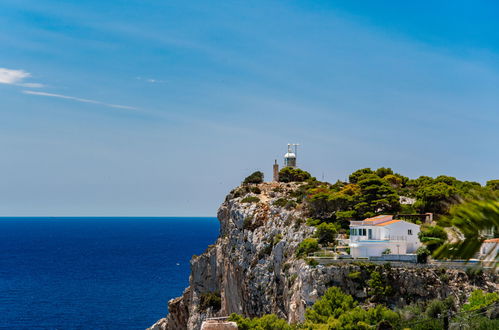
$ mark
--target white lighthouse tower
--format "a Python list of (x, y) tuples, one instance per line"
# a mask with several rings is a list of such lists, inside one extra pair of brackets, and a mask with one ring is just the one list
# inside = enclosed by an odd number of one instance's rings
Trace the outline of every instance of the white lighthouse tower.
[[(284, 167), (287, 167), (296, 168), (297, 164), (296, 159), (297, 151), (297, 147), (300, 145), (298, 144), (288, 144), (288, 150), (286, 154), (284, 156)], [(294, 147), (294, 151), (293, 149)]]

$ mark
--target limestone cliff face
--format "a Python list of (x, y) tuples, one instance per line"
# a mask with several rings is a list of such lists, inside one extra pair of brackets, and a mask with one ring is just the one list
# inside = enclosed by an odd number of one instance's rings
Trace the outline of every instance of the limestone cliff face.
[[(329, 286), (339, 286), (346, 292), (362, 300), (367, 294), (366, 277), (372, 269), (367, 265), (347, 263), (313, 267), (295, 256), (295, 249), (303, 239), (312, 235), (315, 229), (305, 224), (306, 214), (301, 204), (294, 203), (292, 197), (301, 184), (263, 183), (251, 192), (249, 188), (239, 187), (231, 192), (219, 209), (220, 234), (215, 244), (211, 246), (200, 256), (194, 256), (191, 260), (190, 284), (181, 297), (169, 301), (169, 314), (149, 329), (200, 329), (202, 321), (208, 317), (226, 316), (235, 313), (253, 317), (269, 313), (274, 313), (290, 322), (303, 321), (305, 309), (316, 301)], [(460, 301), (475, 287), (480, 287), (489, 291), (498, 289), (497, 283), (482, 275), (471, 284), (465, 272), (454, 270), (445, 271), (432, 269), (401, 267), (378, 267), (386, 282), (391, 285), (392, 291), (386, 302), (393, 305), (401, 305), (419, 299), (443, 298), (452, 295)], [(221, 305), (219, 310), (201, 303), (202, 297), (208, 293), (220, 293)], [(260, 202), (252, 201), (249, 197), (257, 197)], [(355, 271), (358, 276), (348, 276)]]

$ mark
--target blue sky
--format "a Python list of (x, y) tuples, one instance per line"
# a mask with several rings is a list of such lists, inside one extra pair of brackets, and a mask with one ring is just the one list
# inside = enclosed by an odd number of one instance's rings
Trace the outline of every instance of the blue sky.
[(496, 1), (247, 1), (47, 1), (3, 0), (0, 4), (0, 151), (0, 214), (6, 216), (25, 215), (56, 216), (122, 215), (137, 216), (214, 215), (225, 194), (253, 170), (263, 170), (269, 178), (274, 158), (281, 161), (287, 142), (300, 143), (299, 164), (317, 177), (332, 181), (345, 178), (355, 168), (388, 166), (408, 176), (448, 174), (462, 179), (483, 182), (498, 178), (499, 104), (499, 6)]

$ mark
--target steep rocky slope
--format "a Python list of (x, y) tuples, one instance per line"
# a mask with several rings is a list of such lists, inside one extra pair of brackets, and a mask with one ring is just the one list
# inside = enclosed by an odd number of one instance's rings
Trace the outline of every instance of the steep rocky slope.
[[(375, 266), (363, 263), (344, 263), (317, 267), (309, 266), (304, 260), (296, 258), (295, 249), (303, 239), (312, 235), (315, 228), (305, 225), (306, 216), (304, 206), (290, 197), (299, 187), (300, 183), (263, 183), (250, 187), (239, 187), (231, 192), (219, 209), (220, 234), (215, 244), (208, 247), (202, 255), (193, 257), (191, 261), (190, 285), (180, 297), (170, 300), (167, 318), (159, 320), (151, 329), (199, 329), (203, 320), (208, 317), (223, 316), (236, 313), (252, 316), (260, 316), (267, 313), (274, 313), (290, 322), (303, 321), (306, 307), (312, 305), (330, 285), (339, 286), (346, 292), (362, 300), (367, 296), (367, 280)], [(402, 305), (420, 299), (442, 298), (452, 295), (461, 302), (469, 292), (478, 287), (490, 291), (498, 289), (496, 281), (483, 274), (470, 279), (464, 271), (405, 267), (387, 267), (379, 266), (375, 269), (381, 273), (383, 281), (391, 286), (391, 291), (384, 302), (391, 305)], [(219, 295), (221, 299), (220, 304), (208, 302), (207, 296), (215, 297)], [(348, 275), (356, 272), (356, 276)]]

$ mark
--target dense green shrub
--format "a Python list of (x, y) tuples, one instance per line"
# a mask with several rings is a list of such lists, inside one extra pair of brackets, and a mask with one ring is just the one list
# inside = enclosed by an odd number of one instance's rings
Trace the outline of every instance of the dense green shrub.
[(233, 198), (236, 198), (244, 196), (250, 192), (250, 191), (248, 186), (242, 186), (238, 188), (237, 187), (234, 191), (233, 189)]
[(250, 188), (250, 192), (254, 193), (255, 194), (259, 194), (261, 193), (261, 189), (259, 187), (255, 186), (251, 186)]
[(431, 253), (426, 247), (422, 246), (423, 247), (419, 247), (416, 251), (417, 257), (417, 262), (420, 263), (427, 263), (428, 259), (428, 258), (431, 254)]
[(243, 203), (256, 203), (260, 201), (260, 199), (258, 197), (254, 196), (249, 196), (244, 198), (240, 201)]
[(202, 293), (200, 297), (200, 302), (199, 306), (200, 310), (204, 311), (208, 309), (208, 308), (212, 308), (214, 312), (218, 312), (220, 310), (221, 306), (221, 297), (219, 292), (205, 292), (207, 293)]
[(318, 240), (314, 238), (306, 238), (298, 245), (296, 251), (296, 255), (299, 257), (305, 256), (311, 253), (315, 252), (319, 250)]
[(294, 200), (290, 200), (285, 198), (280, 198), (273, 202), (273, 205), (280, 207), (283, 207), (287, 209), (291, 209), (296, 207), (297, 205), (297, 204)]
[(274, 314), (268, 314), (263, 316), (259, 318), (246, 318), (240, 315), (234, 313), (230, 315), (228, 320), (231, 321), (236, 322), (239, 330), (255, 330), (253, 329), (262, 330), (289, 330), (296, 329), (296, 327), (287, 323), (285, 320), (279, 318)]
[[(390, 326), (395, 327), (400, 323), (400, 319), (399, 315), (382, 305), (377, 305), (376, 307), (366, 310), (358, 306), (353, 297), (344, 293), (338, 287), (330, 287), (322, 297), (315, 302), (313, 306), (307, 309), (305, 315), (306, 321), (304, 325), (305, 329), (370, 329), (384, 321), (385, 327)], [(322, 326), (323, 324), (328, 326)]]
[(302, 182), (311, 179), (311, 174), (307, 172), (298, 168), (285, 167), (279, 171), (279, 181), (282, 182)]
[(244, 179), (243, 184), (259, 184), (263, 182), (264, 178), (264, 174), (260, 171), (256, 171)]
[(357, 302), (354, 301), (353, 297), (342, 292), (340, 288), (336, 287), (332, 287), (327, 289), (323, 296), (315, 302), (313, 306), (307, 309), (305, 315), (307, 321), (314, 323), (326, 323), (330, 317), (339, 318), (343, 314), (357, 306)]
[(425, 313), (425, 315), (429, 318), (438, 318), (454, 310), (454, 302), (452, 298), (453, 297), (448, 297), (447, 299), (441, 300), (436, 299), (431, 301), (426, 308)]
[(284, 198), (280, 198), (273, 202), (273, 204), (274, 206), (283, 207), (288, 203), (288, 199)]
[(323, 245), (335, 243), (336, 236), (338, 232), (339, 228), (339, 224), (327, 223), (324, 222), (317, 226), (314, 235), (318, 240), (318, 243)]
[(486, 293), (481, 290), (474, 290), (468, 299), (468, 302), (462, 306), (462, 311), (473, 311), (481, 309), (499, 301), (499, 293), (495, 292), (491, 293)]
[(387, 280), (377, 271), (372, 271), (370, 274), (370, 278), (367, 282), (368, 288), (368, 293), (372, 296), (373, 300), (379, 301), (384, 300), (386, 296), (390, 294), (392, 290), (391, 286), (387, 284)]

